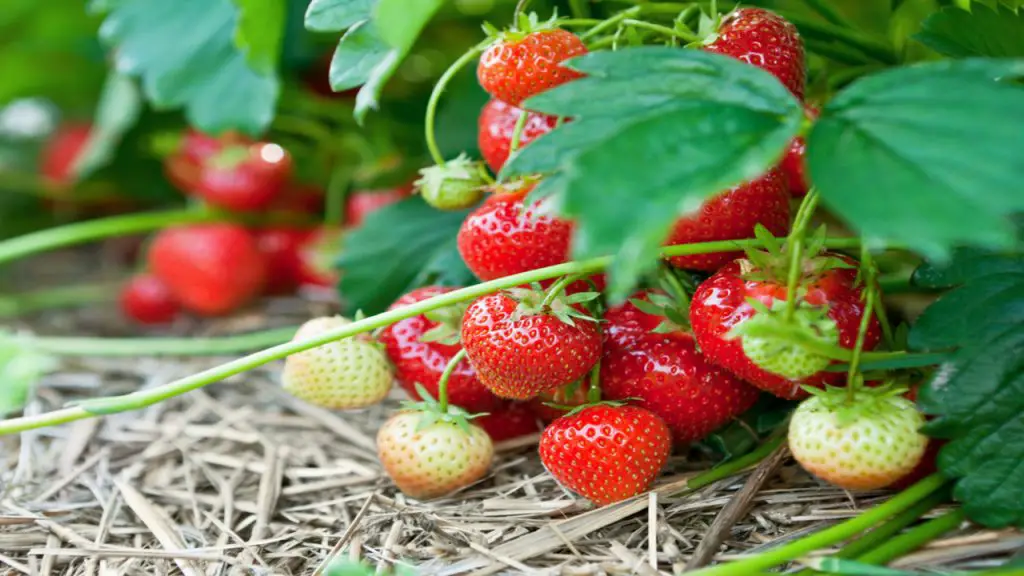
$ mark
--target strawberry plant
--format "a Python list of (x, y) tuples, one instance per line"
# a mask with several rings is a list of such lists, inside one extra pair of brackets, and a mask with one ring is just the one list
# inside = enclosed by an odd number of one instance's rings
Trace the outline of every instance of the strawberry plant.
[[(425, 529), (414, 516), (485, 491), (481, 519), (545, 481), (574, 501), (559, 516), (593, 505), (622, 519), (647, 498), (650, 563), (656, 572), (678, 551), (658, 541), (658, 498), (686, 494), (757, 466), (687, 559), (687, 574), (759, 574), (843, 543), (808, 569), (865, 574), (968, 521), (990, 529), (1024, 528), (1024, 196), (1017, 191), (1024, 164), (1024, 7), (1014, 0), (919, 0), (830, 3), (819, 0), (766, 0), (732, 5), (654, 0), (416, 0), (179, 0), (102, 0), (44, 9), (16, 0), (0, 22), (16, 49), (0, 57), (0, 260), (2, 317), (115, 299), (123, 316), (148, 328), (145, 338), (50, 337), (19, 329), (77, 326), (27, 317), (0, 339), (0, 436), (145, 408), (267, 364), (278, 373), (278, 399), (304, 408), (379, 464), (372, 496), (347, 526), (356, 531), (368, 506), (388, 504), (397, 520), (378, 551), (381, 574), (413, 545), (396, 545), (403, 529), (468, 534), (469, 549), (516, 571), (543, 546), (573, 547), (571, 530), (549, 539), (531, 523), (481, 534), (437, 514)], [(737, 519), (789, 455), (815, 481), (852, 491), (890, 490), (890, 498), (841, 523), (705, 568)], [(134, 356), (248, 354), (122, 395), (93, 394), (56, 406), (48, 386), (62, 356)], [(120, 287), (36, 287), (20, 266), (47, 266), (49, 250), (117, 240)], [(273, 487), (276, 462), (268, 454), (252, 541), (264, 542), (278, 496), (310, 492), (298, 474)], [(302, 325), (227, 337), (205, 336), (207, 329), (275, 321), (280, 309), (314, 316)], [(368, 567), (340, 559), (366, 545), (348, 531), (312, 572), (363, 573)], [(44, 75), (24, 64), (34, 45), (69, 53), (67, 71)], [(516, 471), (503, 451), (536, 447), (515, 457), (534, 468)], [(15, 486), (68, 484), (25, 481), (28, 466), (18, 466)], [(917, 520), (941, 503), (951, 510), (915, 527)], [(152, 337), (157, 330), (187, 331), (184, 337)], [(487, 548), (509, 534), (519, 546)], [(372, 430), (356, 430), (366, 416), (379, 418)], [(49, 54), (38, 54), (39, 67), (54, 67)], [(328, 459), (302, 453), (320, 468)]]

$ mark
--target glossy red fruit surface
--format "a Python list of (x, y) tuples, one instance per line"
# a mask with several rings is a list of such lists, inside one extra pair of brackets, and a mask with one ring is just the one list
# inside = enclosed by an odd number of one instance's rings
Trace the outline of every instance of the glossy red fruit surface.
[[(741, 259), (727, 265), (700, 285), (694, 295), (690, 310), (690, 321), (700, 349), (709, 360), (759, 388), (786, 399), (806, 398), (807, 393), (799, 388), (801, 384), (820, 386), (827, 383), (837, 385), (843, 381), (844, 374), (821, 371), (797, 383), (759, 368), (745, 355), (740, 338), (730, 339), (726, 336), (734, 326), (750, 318), (757, 313), (746, 299), (753, 298), (770, 307), (774, 300), (786, 300), (786, 282), (769, 279), (748, 279), (741, 266)], [(832, 268), (804, 279), (805, 301), (814, 306), (828, 306), (827, 314), (836, 324), (839, 335), (839, 345), (848, 349), (853, 349), (865, 308), (862, 298), (863, 287), (857, 284), (857, 268)], [(880, 327), (876, 318), (871, 318), (863, 349), (872, 350), (880, 340)], [(855, 265), (854, 261), (844, 256), (834, 256)]]
[(520, 38), (516, 35), (495, 42), (481, 56), (476, 75), (481, 87), (493, 97), (518, 108), (524, 100), (582, 76), (581, 74), (561, 65), (564, 60), (587, 53), (587, 48), (581, 39), (573, 33), (558, 28), (529, 33)]
[[(496, 99), (491, 99), (482, 109), (478, 123), (478, 146), (487, 164), (496, 173), (500, 172), (509, 156), (516, 125), (523, 113), (521, 109)], [(526, 112), (527, 117), (520, 135), (519, 148), (524, 147), (537, 138), (551, 131), (557, 124), (557, 117), (534, 112)]]
[(153, 239), (148, 255), (149, 268), (169, 287), (171, 292), (184, 308), (203, 315), (219, 315), (231, 312), (248, 303), (262, 291), (266, 276), (266, 265), (253, 235), (242, 227), (231, 224), (201, 224), (164, 229)]
[(301, 250), (311, 233), (310, 230), (280, 227), (257, 229), (255, 236), (259, 249), (265, 260), (267, 269), (267, 276), (265, 286), (265, 293), (277, 295), (291, 293), (301, 284), (303, 277), (303, 262), (301, 254)]
[[(693, 336), (680, 330), (664, 333), (651, 332), (664, 318), (644, 313), (629, 301), (606, 312), (605, 339), (601, 367), (602, 390), (607, 400), (628, 400), (660, 416), (670, 428), (674, 442), (682, 444), (699, 440), (751, 408), (759, 397), (759, 390), (708, 361), (697, 349)], [(646, 299), (646, 293), (637, 293), (633, 298)]]
[(648, 490), (667, 461), (671, 448), (670, 432), (665, 423), (656, 415), (642, 408), (630, 406), (595, 405), (576, 414), (560, 418), (548, 426), (542, 434), (539, 450), (542, 463), (560, 484), (600, 505), (604, 505), (624, 500)]
[[(460, 349), (461, 345), (422, 340), (425, 333), (440, 326), (438, 322), (429, 319), (424, 315), (419, 315), (396, 322), (385, 328), (378, 338), (396, 369), (396, 380), (412, 398), (419, 398), (414, 384), (421, 384), (433, 397), (437, 398), (439, 380), (448, 363)], [(475, 370), (468, 360), (464, 359), (456, 367), (448, 382), (448, 397), (450, 403), (461, 407), (472, 413), (490, 412), (505, 404), (477, 379)], [(401, 297), (389, 308), (393, 310), (454, 290), (454, 287), (426, 286), (415, 290)], [(453, 326), (454, 332), (458, 335), (458, 326)]]
[(540, 432), (542, 428), (536, 415), (532, 412), (527, 404), (516, 402), (509, 402), (494, 409), (487, 415), (474, 419), (473, 422), (483, 428), (494, 442), (506, 441)]
[(331, 288), (338, 284), (340, 275), (334, 264), (341, 252), (343, 239), (343, 233), (340, 229), (322, 226), (309, 231), (305, 236), (298, 250), (300, 265), (298, 273), (298, 280), (301, 285), (317, 286)]
[(384, 207), (400, 201), (412, 195), (413, 186), (403, 186), (398, 188), (373, 191), (356, 191), (349, 195), (346, 201), (345, 224), (349, 227), (359, 227), (368, 215)]
[(459, 251), (468, 268), (479, 278), (485, 281), (561, 263), (568, 260), (573, 227), (571, 222), (556, 217), (537, 214), (538, 204), (523, 211), (523, 199), (530, 189), (514, 192), (501, 192), (493, 195), (467, 217), (460, 228), (457, 239)]
[(172, 322), (178, 315), (180, 311), (180, 307), (167, 285), (153, 274), (142, 274), (132, 278), (122, 289), (119, 300), (120, 307), (125, 316), (141, 324), (163, 324)]
[[(772, 170), (759, 178), (737, 186), (704, 202), (697, 213), (678, 219), (666, 241), (666, 245), (752, 238), (757, 224), (763, 224), (774, 236), (786, 236), (790, 227), (790, 198), (785, 179), (778, 170)], [(742, 252), (720, 252), (697, 255), (672, 257), (668, 260), (676, 267), (707, 271), (714, 271), (742, 255)]]
[(461, 336), (463, 345), (480, 381), (498, 396), (509, 399), (524, 400), (533, 398), (542, 392), (568, 384), (584, 376), (597, 361), (600, 355), (601, 343), (600, 331), (596, 322), (577, 318), (571, 326), (552, 314), (516, 315), (518, 302), (506, 294), (500, 293), (481, 297), (471, 304), (464, 315)]
[(231, 146), (223, 149), (202, 164), (193, 193), (212, 205), (234, 211), (252, 211), (265, 209), (271, 206), (284, 190), (292, 170), (291, 159), (287, 152), (278, 145), (270, 143), (257, 143), (246, 146)]
[(88, 141), (91, 130), (91, 125), (86, 123), (69, 123), (58, 128), (44, 147), (41, 153), (40, 168), (41, 175), (50, 184), (56, 186), (63, 186), (69, 184), (74, 179), (73, 168)]
[(714, 40), (702, 48), (707, 51), (734, 57), (772, 73), (798, 98), (803, 99), (806, 79), (806, 68), (804, 47), (797, 28), (790, 22), (774, 13), (760, 8), (742, 8), (733, 11), (724, 18)]

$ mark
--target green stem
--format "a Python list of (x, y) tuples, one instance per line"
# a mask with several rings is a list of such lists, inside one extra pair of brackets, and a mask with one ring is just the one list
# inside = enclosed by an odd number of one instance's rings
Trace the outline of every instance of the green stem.
[(847, 376), (847, 398), (852, 403), (855, 397), (856, 390), (863, 384), (862, 379), (857, 378), (867, 332), (874, 314), (874, 298), (876, 271), (868, 247), (864, 244), (861, 248), (861, 272), (864, 276), (865, 288), (866, 292), (864, 293), (865, 305), (848, 369)]
[[(855, 66), (863, 68), (870, 63), (876, 63), (876, 60), (866, 55), (843, 44), (810, 38), (806, 38), (804, 42), (809, 52), (817, 54), (839, 63)], [(851, 78), (847, 77), (845, 81), (849, 82)], [(863, 71), (857, 75), (863, 75)]]
[(921, 500), (942, 487), (947, 482), (941, 475), (935, 474), (923, 480), (887, 501), (844, 522), (771, 550), (739, 560), (706, 568), (692, 572), (690, 576), (746, 576), (754, 572), (774, 567), (791, 561), (814, 551), (848, 539), (911, 507)]
[(71, 307), (86, 303), (114, 300), (121, 283), (101, 283), (99, 284), (62, 287), (9, 295), (0, 297), (0, 318), (7, 318), (32, 313), (46, 309)]
[(518, 0), (514, 12), (514, 17), (513, 21), (518, 22), (519, 18), (528, 8), (532, 0)]
[(438, 166), (444, 165), (445, 161), (436, 142), (435, 131), (435, 120), (438, 103), (444, 90), (453, 77), (470, 62), (479, 56), (491, 41), (487, 40), (473, 47), (453, 63), (438, 80), (433, 89), (428, 102), (425, 120), (425, 135), (428, 148), (432, 158)]
[(793, 228), (787, 240), (787, 248), (790, 254), (790, 266), (787, 281), (786, 308), (783, 316), (786, 321), (790, 321), (795, 313), (797, 305), (796, 301), (798, 288), (803, 266), (803, 241), (808, 223), (817, 203), (817, 191), (812, 188), (807, 194), (802, 201), (795, 220)]
[[(861, 355), (861, 372), (888, 370), (893, 370), (924, 367), (940, 364), (948, 359), (949, 354), (944, 352), (934, 353), (905, 353), (898, 351), (894, 352), (868, 352)], [(828, 367), (825, 371), (832, 372), (848, 372), (849, 364), (835, 364)]]
[(284, 327), (257, 332), (220, 337), (196, 338), (100, 338), (78, 337), (26, 337), (26, 343), (34, 349), (49, 354), (59, 356), (99, 356), (106, 357), (223, 355), (247, 352), (281, 344), (291, 339), (298, 327)]
[(664, 35), (680, 39), (688, 43), (692, 42), (696, 42), (701, 39), (694, 34), (678, 30), (664, 26), (640, 20), (632, 19), (625, 19), (622, 24), (648, 30)]
[(570, 19), (560, 20), (556, 23), (561, 27), (591, 27), (601, 23), (603, 20), (592, 18), (572, 18)]
[[(80, 405), (33, 416), (28, 416), (0, 421), (0, 435), (9, 434), (66, 423), (98, 416), (144, 408), (271, 362), (327, 343), (374, 330), (414, 316), (467, 301), (502, 290), (571, 274), (585, 276), (603, 270), (611, 263), (612, 257), (604, 256), (586, 260), (570, 262), (513, 275), (448, 292), (404, 307), (352, 322), (346, 325), (311, 338), (284, 343), (156, 387), (121, 396), (99, 399)], [(662, 248), (661, 255), (665, 257), (711, 253), (763, 247), (763, 243), (756, 239), (678, 245)], [(849, 249), (860, 246), (860, 240), (855, 238), (837, 238), (826, 241), (826, 246), (835, 249)]]
[(945, 533), (955, 529), (965, 520), (965, 514), (962, 508), (958, 508), (914, 528), (887, 541), (876, 548), (857, 557), (857, 561), (870, 564), (885, 564), (910, 552), (917, 549)]
[(462, 347), (450, 360), (446, 366), (439, 380), (438, 387), (438, 401), (441, 413), (446, 414), (448, 410), (448, 382), (452, 373), (454, 372), (458, 365), (467, 355), (466, 350)]
[(602, 392), (600, 384), (600, 372), (601, 362), (599, 358), (597, 362), (591, 369), (587, 393), (587, 403), (596, 403), (602, 401)]
[(804, 0), (807, 5), (832, 24), (853, 30), (856, 29), (849, 20), (833, 8), (830, 2), (826, 0)]
[(579, 275), (568, 275), (562, 278), (561, 278), (548, 289), (541, 304), (542, 309), (548, 309), (561, 292), (562, 293), (569, 284), (579, 279)]
[(643, 8), (642, 6), (634, 6), (615, 15), (603, 21), (589, 30), (580, 35), (581, 40), (585, 41), (607, 30), (618, 26), (622, 21), (636, 16), (640, 14)]
[(878, 286), (881, 292), (885, 294), (896, 294), (928, 290), (916, 288), (911, 282), (912, 271), (905, 271), (890, 274), (880, 275), (877, 279)]
[(886, 64), (897, 64), (898, 60), (894, 51), (890, 44), (879, 39), (848, 28), (829, 23), (809, 19), (799, 14), (786, 11), (775, 11), (781, 16), (785, 18), (797, 26), (801, 33), (811, 38), (828, 41), (835, 40), (845, 43)]
[(734, 475), (751, 466), (755, 465), (775, 451), (786, 439), (784, 433), (766, 442), (753, 451), (741, 457), (723, 464), (692, 478), (687, 484), (686, 491), (693, 491)]
[(332, 170), (326, 193), (324, 223), (329, 227), (340, 227), (345, 220), (345, 202), (351, 178), (351, 170), (342, 164)]
[(584, 19), (590, 16), (590, 8), (587, 0), (569, 0), (570, 9), (573, 16), (580, 19)]
[(690, 298), (688, 292), (679, 279), (675, 271), (671, 265), (663, 263), (661, 269), (661, 276), (669, 289), (668, 291), (678, 302), (684, 313), (689, 310), (690, 304)]
[(526, 110), (520, 110), (520, 113), (515, 125), (510, 143), (510, 150), (509, 154), (510, 156), (519, 150), (522, 134), (529, 115)]
[(146, 232), (174, 225), (199, 223), (225, 220), (225, 215), (207, 211), (191, 209), (137, 213), (92, 220), (38, 231), (0, 242), (0, 264), (8, 262), (35, 253), (114, 236)]

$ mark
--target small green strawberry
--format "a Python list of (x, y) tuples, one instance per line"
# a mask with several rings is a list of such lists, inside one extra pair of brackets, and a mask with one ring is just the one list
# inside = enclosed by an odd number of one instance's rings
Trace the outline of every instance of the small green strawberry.
[(883, 386), (878, 388), (859, 388), (850, 395), (850, 390), (830, 388), (824, 391), (805, 387), (813, 396), (801, 403), (792, 416), (788, 433), (789, 447), (795, 459), (810, 473), (830, 483), (848, 490), (866, 490), (882, 488), (897, 481), (912, 471), (922, 459), (930, 440), (919, 432), (926, 420), (912, 402), (903, 396), (904, 389)]
[[(378, 456), (386, 472), (400, 490), (408, 496), (419, 499), (428, 499), (442, 496), (471, 484), (485, 475), (493, 458), (493, 444), (488, 434), (479, 426), (467, 422), (465, 412), (451, 405), (444, 414), (429, 410), (406, 410), (393, 415), (380, 429), (377, 436)], [(425, 390), (420, 390), (426, 404), (432, 404)]]
[(458, 210), (470, 207), (481, 198), (488, 183), (482, 163), (471, 161), (464, 154), (453, 160), (449, 161), (444, 164), (425, 168), (420, 171), (421, 177), (415, 184), (422, 197), (430, 206), (442, 210)]
[[(390, 365), (382, 348), (365, 334), (327, 343), (315, 348), (288, 356), (282, 374), (282, 384), (284, 389), (296, 397), (316, 405), (331, 409), (352, 409), (366, 407), (380, 402), (386, 397), (392, 385), (393, 378)], [(340, 316), (315, 318), (302, 325), (294, 337), (293, 341), (303, 340), (318, 336), (346, 325), (352, 321)]]
[[(749, 360), (762, 369), (792, 381), (798, 381), (818, 373), (828, 367), (831, 362), (829, 357), (818, 354), (797, 343), (777, 337), (778, 333), (785, 332), (798, 334), (801, 338), (835, 346), (839, 343), (839, 333), (836, 322), (827, 316), (827, 307), (813, 307), (801, 301), (790, 318), (785, 318), (786, 301), (775, 299), (770, 309), (755, 299), (750, 299), (750, 304), (757, 313), (733, 329), (731, 335), (740, 337), (743, 351)], [(757, 334), (766, 333), (764, 337)]]

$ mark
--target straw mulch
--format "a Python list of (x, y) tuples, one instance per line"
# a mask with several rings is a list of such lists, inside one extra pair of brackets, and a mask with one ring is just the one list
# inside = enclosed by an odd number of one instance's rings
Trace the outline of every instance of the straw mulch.
[[(299, 403), (278, 390), (276, 364), (148, 409), (0, 439), (0, 574), (316, 574), (334, 554), (360, 557), (382, 567), (397, 563), (415, 565), (421, 574), (672, 574), (687, 567), (763, 550), (833, 524), (883, 500), (885, 493), (851, 495), (808, 478), (781, 450), (758, 469), (686, 494), (685, 481), (710, 463), (674, 456), (653, 493), (598, 510), (560, 488), (542, 468), (535, 453), (536, 437), (502, 444), (490, 474), (477, 484), (445, 499), (422, 503), (402, 497), (383, 474), (375, 458), (374, 432), (398, 403), (400, 393), (379, 407), (355, 413), (333, 413)], [(215, 358), (68, 359), (46, 380), (27, 409), (31, 413), (52, 409), (72, 400), (156, 386), (224, 360)], [(1024, 534), (1011, 531), (990, 531), (964, 524), (960, 530), (897, 562), (895, 566), (926, 569), (973, 569), (995, 566), (1024, 548)], [(292, 299), (273, 301), (257, 312), (213, 323), (185, 323), (174, 328), (181, 333), (212, 334), (294, 323), (325, 306)], [(99, 306), (78, 312), (53, 312), (16, 325), (45, 333), (122, 335), (130, 330), (110, 307)]]

